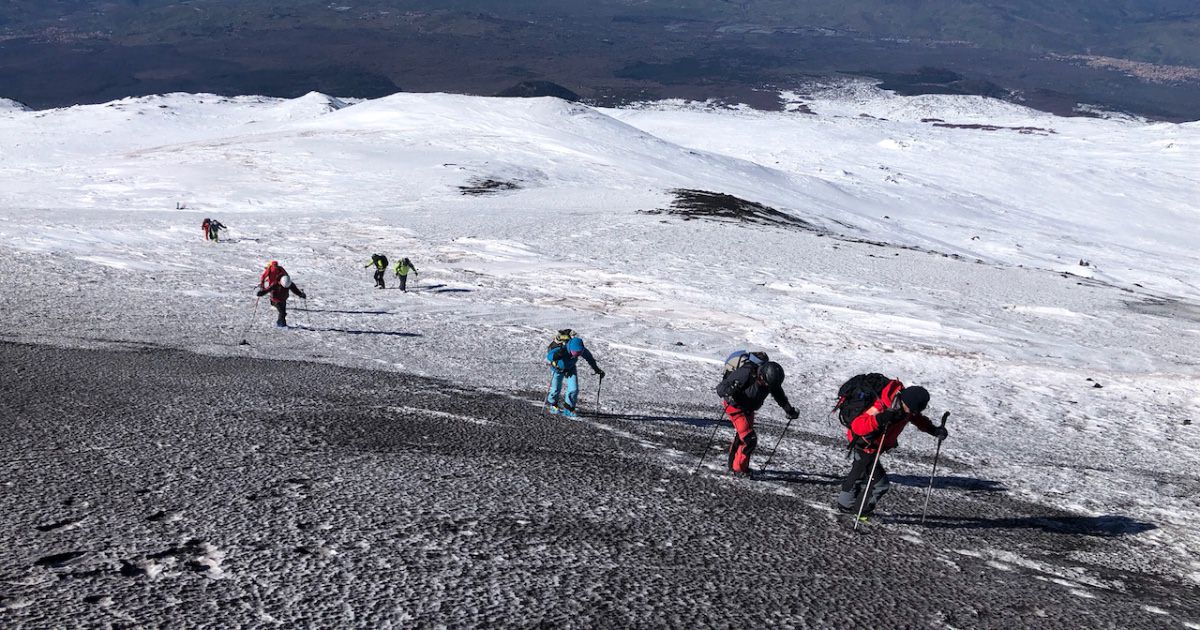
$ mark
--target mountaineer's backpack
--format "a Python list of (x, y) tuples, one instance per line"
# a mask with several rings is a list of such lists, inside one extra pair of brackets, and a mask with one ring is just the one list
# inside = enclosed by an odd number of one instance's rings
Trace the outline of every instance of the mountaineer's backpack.
[(388, 260), (386, 256), (381, 254), (372, 254), (372, 262), (374, 266), (378, 269), (386, 269), (388, 265)]
[(724, 365), (724, 372), (723, 377), (740, 368), (749, 363), (757, 367), (769, 361), (767, 353), (762, 351), (750, 352), (743, 350), (737, 350), (726, 358)]
[(576, 335), (574, 331), (570, 329), (562, 329), (555, 335), (553, 339), (548, 345), (546, 351), (546, 357), (548, 362), (553, 363), (563, 357), (559, 355), (558, 351), (565, 348), (566, 346)]
[(855, 375), (841, 385), (838, 391), (838, 401), (833, 410), (838, 412), (840, 422), (844, 427), (849, 428), (853, 420), (869, 408), (879, 397), (885, 388), (892, 380), (882, 374), (876, 373)]
[(577, 337), (574, 331), (570, 329), (563, 329), (558, 331), (558, 332), (547, 347), (547, 353), (558, 348), (564, 347), (571, 339)]

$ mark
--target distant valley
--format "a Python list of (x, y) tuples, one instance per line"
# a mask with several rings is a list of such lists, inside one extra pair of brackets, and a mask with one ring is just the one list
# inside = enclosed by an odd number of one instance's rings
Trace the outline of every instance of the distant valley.
[(287, 3), (208, 1), (120, 0), (106, 3), (67, 1), (0, 9), (0, 95), (40, 108), (105, 101), (126, 96), (181, 91), (294, 97), (313, 90), (345, 96), (376, 97), (398, 91), (538, 94), (528, 85), (543, 85), (554, 94), (575, 94), (591, 104), (610, 105), (665, 98), (714, 99), (769, 109), (778, 107), (777, 93), (846, 74), (872, 76), (899, 93), (983, 94), (1058, 113), (1108, 109), (1173, 121), (1200, 119), (1200, 47), (1195, 44), (1200, 12), (1186, 3), (1161, 0), (1142, 12), (1108, 13), (1082, 2), (1061, 2), (1056, 14), (1022, 1), (1002, 9), (985, 2), (926, 3), (905, 12), (881, 2), (814, 3), (758, 2), (548, 2), (514, 1)]

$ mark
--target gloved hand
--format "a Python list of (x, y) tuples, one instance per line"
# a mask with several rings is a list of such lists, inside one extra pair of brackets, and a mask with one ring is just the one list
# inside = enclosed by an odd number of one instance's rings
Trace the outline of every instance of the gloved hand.
[(944, 427), (935, 427), (933, 434), (939, 441), (946, 439), (948, 436), (948, 430)]
[(880, 428), (886, 428), (893, 422), (900, 419), (903, 414), (901, 411), (889, 409), (878, 413), (875, 417), (877, 423)]
[(602, 379), (604, 378), (605, 374), (604, 370), (600, 369), (596, 369), (594, 373), (600, 377)]
[(259, 297), (265, 296), (268, 291), (265, 289), (261, 289), (255, 293)]
[(795, 407), (790, 405), (784, 409), (784, 411), (786, 416), (789, 420), (793, 420), (799, 417), (799, 411), (794, 408)]
[(300, 298), (304, 299), (308, 298), (303, 290), (298, 289), (297, 288), (296, 293)]

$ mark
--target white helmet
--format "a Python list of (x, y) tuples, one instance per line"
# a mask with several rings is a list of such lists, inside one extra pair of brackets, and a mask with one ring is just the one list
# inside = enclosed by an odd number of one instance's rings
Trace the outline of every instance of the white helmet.
[(282, 287), (286, 289), (292, 287), (292, 281), (288, 275), (285, 275), (280, 278), (279, 283)]

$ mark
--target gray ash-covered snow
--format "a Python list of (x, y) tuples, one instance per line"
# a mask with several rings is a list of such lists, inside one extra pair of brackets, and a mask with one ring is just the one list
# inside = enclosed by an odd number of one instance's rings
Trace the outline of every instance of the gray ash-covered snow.
[[(1200, 592), (1174, 578), (1112, 568), (1137, 565), (1129, 538), (1154, 524), (1078, 517), (1017, 501), (955, 463), (958, 477), (939, 484), (929, 526), (918, 526), (922, 481), (901, 479), (887, 506), (895, 522), (873, 522), (860, 534), (828, 510), (834, 479), (825, 471), (789, 469), (767, 481), (733, 480), (708, 471), (693, 477), (646, 454), (635, 435), (651, 426), (668, 447), (696, 453), (707, 436), (705, 423), (685, 412), (662, 418), (617, 413), (577, 423), (541, 414), (534, 392), (486, 393), (410, 376), (306, 363), (211, 357), (156, 349), (121, 352), (0, 344), (0, 625), (7, 627), (147, 627), (244, 626), (400, 627), (461, 626), (664, 627), (846, 627), (1101, 628), (1174, 627), (1200, 618)], [(815, 451), (837, 447), (802, 431), (794, 437)], [(1113, 558), (1107, 567), (1087, 563), (1089, 557)], [(761, 491), (785, 483), (791, 495)]]

